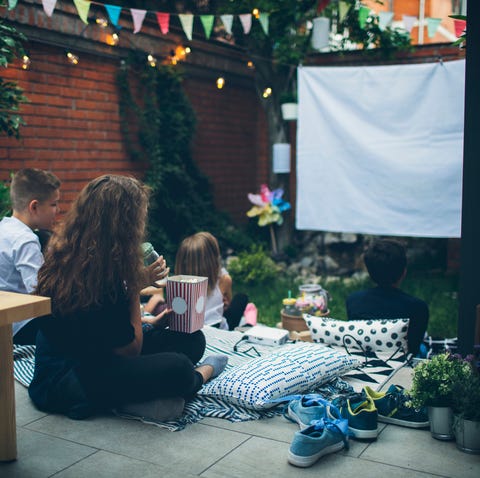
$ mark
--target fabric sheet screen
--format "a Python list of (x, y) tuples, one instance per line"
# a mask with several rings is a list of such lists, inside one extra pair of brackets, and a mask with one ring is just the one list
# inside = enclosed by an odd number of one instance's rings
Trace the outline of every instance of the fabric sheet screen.
[(297, 192), (296, 229), (404, 236), (437, 237), (460, 237), (463, 143), (465, 60), (426, 64), (362, 67), (302, 67), (298, 69), (299, 109), (297, 136)]

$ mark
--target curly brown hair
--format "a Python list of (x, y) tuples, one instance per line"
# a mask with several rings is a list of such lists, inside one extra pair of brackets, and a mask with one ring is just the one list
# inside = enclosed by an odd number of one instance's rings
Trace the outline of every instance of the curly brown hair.
[(149, 193), (148, 188), (136, 179), (124, 176), (104, 175), (93, 180), (82, 190), (69, 211), (61, 228), (51, 239), (45, 258), (45, 264), (39, 269), (38, 277), (37, 294), (52, 297), (52, 308), (55, 315), (67, 315), (77, 310), (83, 310), (100, 305), (106, 299), (115, 302), (122, 293), (132, 297), (137, 294), (143, 285), (143, 266), (141, 246), (144, 235)]

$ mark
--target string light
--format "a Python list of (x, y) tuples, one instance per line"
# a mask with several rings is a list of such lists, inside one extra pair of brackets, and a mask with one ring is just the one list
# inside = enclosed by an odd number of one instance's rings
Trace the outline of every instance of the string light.
[(251, 60), (247, 62), (247, 66), (249, 69), (253, 69), (255, 68), (254, 64)]
[(262, 94), (263, 98), (267, 98), (271, 96), (272, 92), (272, 88), (268, 87), (266, 88), (265, 88)]
[(111, 34), (113, 35), (108, 35), (107, 38), (107, 44), (111, 45), (109, 46), (114, 46), (118, 45), (119, 41), (119, 35), (116, 33)]
[(108, 22), (105, 18), (101, 17), (97, 17), (96, 20), (97, 25), (98, 25), (102, 28), (106, 28), (108, 26)]
[(31, 62), (30, 58), (26, 55), (25, 54), (22, 58), (22, 69), (27, 70), (30, 68)]
[(188, 47), (183, 47), (182, 45), (178, 45), (175, 49), (170, 52), (170, 56), (171, 56), (170, 60), (172, 65), (176, 65), (179, 61), (184, 61), (189, 53), (191, 53), (191, 48), (187, 46)]
[(258, 8), (254, 8), (252, 11), (252, 14), (257, 20), (260, 16), (260, 12)]
[(157, 59), (152, 55), (150, 53), (147, 57), (148, 64), (153, 68), (156, 67), (157, 63)]
[(79, 59), (78, 56), (70, 52), (67, 52), (66, 57), (67, 55), (68, 60), (71, 64), (76, 65), (79, 63)]
[(225, 83), (225, 79), (222, 77), (218, 77), (216, 81), (216, 85), (218, 89), (222, 89), (224, 87)]

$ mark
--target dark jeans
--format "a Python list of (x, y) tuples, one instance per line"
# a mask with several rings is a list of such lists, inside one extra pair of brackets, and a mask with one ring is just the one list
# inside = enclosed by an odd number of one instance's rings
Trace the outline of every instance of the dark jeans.
[(227, 321), (230, 330), (234, 330), (238, 325), (244, 312), (249, 300), (246, 294), (239, 293), (234, 296), (228, 308), (224, 312), (223, 314)]
[(31, 320), (18, 331), (13, 337), (13, 343), (17, 345), (35, 345), (37, 333), (40, 327), (42, 317), (38, 317)]

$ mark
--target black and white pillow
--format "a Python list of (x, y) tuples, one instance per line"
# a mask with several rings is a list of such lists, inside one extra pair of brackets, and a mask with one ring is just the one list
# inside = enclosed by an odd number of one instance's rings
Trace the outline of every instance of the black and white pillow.
[(312, 316), (305, 313), (304, 318), (309, 328), (313, 341), (319, 343), (331, 345), (345, 346), (348, 348), (354, 348), (377, 352), (393, 352), (400, 348), (407, 352), (407, 338), (409, 319), (381, 319), (361, 320), (343, 321), (330, 318)]

